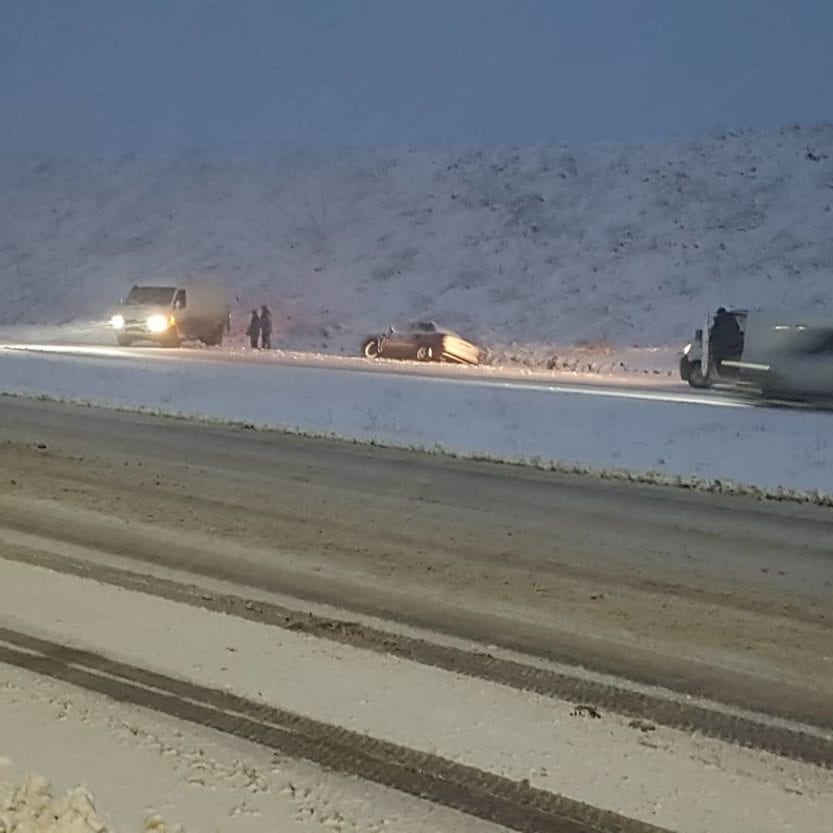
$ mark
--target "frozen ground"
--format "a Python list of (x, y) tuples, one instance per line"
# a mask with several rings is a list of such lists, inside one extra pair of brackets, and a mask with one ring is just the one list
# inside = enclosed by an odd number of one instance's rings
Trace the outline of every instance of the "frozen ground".
[(365, 332), (416, 318), (433, 318), (487, 343), (496, 361), (545, 366), (558, 360), (617, 364), (616, 350), (633, 347), (676, 347), (687, 339), (705, 311), (719, 304), (827, 310), (833, 255), (833, 126), (795, 126), (769, 132), (748, 131), (637, 144), (349, 149), (315, 152), (281, 149), (260, 156), (228, 157), (187, 154), (174, 157), (127, 156), (97, 160), (23, 157), (0, 159), (0, 325), (101, 321), (132, 282), (208, 274), (225, 278), (234, 292), (238, 332), (250, 307), (267, 301), (275, 311), (277, 347), (352, 354)]

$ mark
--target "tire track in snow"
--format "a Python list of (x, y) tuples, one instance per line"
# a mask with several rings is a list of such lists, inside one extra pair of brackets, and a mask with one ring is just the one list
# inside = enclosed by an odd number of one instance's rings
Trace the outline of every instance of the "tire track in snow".
[(479, 679), (632, 717), (635, 728), (655, 724), (701, 735), (743, 747), (756, 749), (833, 770), (833, 714), (811, 726), (752, 712), (747, 712), (624, 683), (620, 686), (591, 679), (579, 672), (575, 675), (515, 660), (374, 628), (358, 622), (304, 612), (281, 605), (227, 593), (219, 593), (165, 578), (97, 564), (24, 546), (2, 548), (0, 558), (90, 579), (133, 591), (350, 646), (370, 650)]
[(530, 786), (526, 781), (515, 781), (434, 755), (420, 752), (231, 694), (116, 661), (91, 652), (70, 648), (13, 630), (0, 627), (0, 661), (106, 696), (229, 734), (295, 758), (302, 758), (332, 770), (366, 779), (523, 833), (668, 833), (665, 829)]

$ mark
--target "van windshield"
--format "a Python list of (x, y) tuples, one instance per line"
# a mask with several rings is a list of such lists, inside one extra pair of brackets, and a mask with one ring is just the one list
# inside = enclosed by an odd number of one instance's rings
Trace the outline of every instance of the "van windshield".
[(173, 295), (175, 291), (175, 287), (156, 287), (146, 286), (142, 287), (134, 286), (128, 294), (125, 300), (125, 304), (130, 305), (170, 305)]

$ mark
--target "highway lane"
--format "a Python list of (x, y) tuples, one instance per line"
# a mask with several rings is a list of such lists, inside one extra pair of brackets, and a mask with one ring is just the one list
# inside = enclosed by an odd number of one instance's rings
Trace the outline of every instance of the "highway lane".
[[(487, 651), (443, 645), (436, 636), (410, 638), (344, 618), (325, 618), (293, 606), (278, 606), (252, 593), (232, 595), (220, 585), (190, 584), (85, 562), (62, 552), (50, 563), (32, 563), (48, 553), (33, 547), (0, 560), (0, 608), (12, 627), (0, 626), (0, 663), (25, 695), (10, 717), (8, 698), (0, 706), (6, 727), (22, 715), (32, 727), (42, 710), (28, 706), (48, 682), (60, 704), (59, 734), (64, 734), (78, 698), (93, 694), (95, 714), (118, 707), (118, 727), (134, 729), (138, 705), (144, 715), (177, 718), (150, 726), (155, 738), (168, 726), (163, 756), (181, 754), (183, 729), (211, 729), (222, 734), (225, 753), (243, 757), (248, 784), (265, 781), (256, 764), (266, 750), (275, 753), (283, 779), (306, 760), (351, 777), (352, 784), (317, 814), (325, 819), (367, 797), (369, 781), (430, 802), (432, 807), (462, 812), (430, 830), (476, 830), (474, 819), (528, 833), (662, 833), (711, 833), (716, 829), (752, 833), (826, 829), (832, 806), (833, 740), (807, 728), (729, 712), (713, 705), (670, 698), (667, 692), (630, 691), (515, 659), (504, 660)], [(205, 784), (204, 744), (218, 745), (203, 734), (196, 777)], [(270, 824), (281, 803), (274, 795), (262, 815)], [(41, 719), (38, 734), (42, 744), (55, 735)], [(304, 794), (326, 774), (307, 772)], [(101, 745), (102, 738), (86, 729), (87, 745)], [(125, 782), (134, 785), (142, 770), (127, 770)], [(249, 742), (245, 752), (232, 742), (237, 739)], [(410, 829), (401, 818), (393, 829)]]
[(174, 569), (408, 626), (415, 626), (767, 714), (833, 730), (833, 656), (830, 651), (833, 602), (833, 513), (828, 509), (638, 485), (324, 441), (24, 400), (4, 399), (0, 405), (0, 540), (7, 552), (25, 547), (26, 535), (60, 546), (77, 546), (99, 563), (128, 558), (146, 572)]
[(190, 348), (171, 349), (152, 347), (124, 347), (89, 344), (21, 343), (8, 341), (0, 343), (0, 354), (21, 352), (50, 355), (73, 361), (97, 361), (110, 359), (145, 364), (149, 362), (182, 364), (193, 363), (240, 364), (253, 365), (316, 368), (352, 373), (426, 377), (457, 384), (502, 388), (529, 387), (542, 391), (580, 395), (637, 399), (725, 407), (783, 408), (818, 410), (831, 410), (831, 403), (805, 403), (762, 399), (756, 391), (745, 392), (724, 388), (695, 391), (675, 377), (659, 373), (585, 374), (534, 368), (485, 365), (477, 367), (444, 364), (380, 360), (370, 361), (363, 358), (277, 350), (266, 353), (241, 350), (225, 350)]
[[(222, 749), (249, 763), (273, 753), (283, 769), (313, 763), (352, 779), (352, 788), (328, 799), (325, 813), (348, 807), (372, 785), (455, 815), (433, 829), (659, 833), (670, 831), (821, 829), (829, 816), (833, 761), (833, 628), (833, 509), (647, 486), (236, 428), (7, 397), (0, 399), (0, 665), (35, 698), (47, 684), (64, 707), (84, 696), (160, 719), (151, 731), (212, 731), (223, 736)], [(41, 712), (17, 703), (13, 713), (33, 724)], [(68, 728), (57, 723), (42, 730), (51, 738)], [(5, 701), (3, 720), (16, 720)], [(26, 738), (11, 751), (20, 758)]]

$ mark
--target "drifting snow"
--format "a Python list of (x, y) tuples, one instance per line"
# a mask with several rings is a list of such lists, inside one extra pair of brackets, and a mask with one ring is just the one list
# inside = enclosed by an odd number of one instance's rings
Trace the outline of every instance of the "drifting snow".
[(266, 301), (275, 309), (276, 346), (353, 353), (364, 333), (407, 320), (432, 318), (486, 343), (497, 360), (547, 365), (576, 344), (602, 352), (629, 346), (680, 345), (708, 310), (719, 304), (823, 310), (828, 307), (832, 265), (833, 127), (793, 127), (770, 133), (753, 131), (638, 144), (471, 147), (378, 150), (288, 151), (234, 158), (192, 154), (173, 157), (122, 157), (91, 161), (22, 157), (0, 158), (0, 324), (50, 323), (107, 318), (110, 308), (133, 282), (207, 274), (225, 278), (234, 292), (238, 332), (249, 308)]

